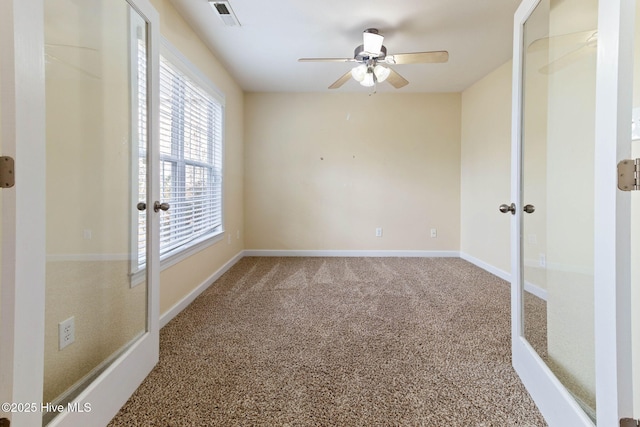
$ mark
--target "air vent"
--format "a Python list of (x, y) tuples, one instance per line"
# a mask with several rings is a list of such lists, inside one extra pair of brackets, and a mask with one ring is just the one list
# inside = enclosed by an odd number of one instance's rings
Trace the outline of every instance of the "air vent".
[(209, 3), (214, 10), (218, 15), (226, 26), (240, 26), (240, 24), (228, 1), (224, 0), (209, 0)]

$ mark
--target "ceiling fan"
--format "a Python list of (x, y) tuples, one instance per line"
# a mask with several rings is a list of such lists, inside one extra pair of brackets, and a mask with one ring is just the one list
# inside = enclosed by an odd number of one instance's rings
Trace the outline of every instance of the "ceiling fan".
[(363, 32), (363, 44), (356, 47), (353, 58), (300, 58), (298, 62), (356, 62), (360, 64), (334, 82), (328, 89), (338, 89), (352, 77), (362, 85), (368, 87), (374, 86), (379, 82), (387, 81), (397, 89), (406, 86), (409, 82), (394, 70), (385, 65), (395, 64), (443, 63), (448, 61), (449, 55), (447, 51), (436, 51), (407, 53), (388, 55), (387, 50), (383, 43), (384, 38), (376, 28), (369, 28)]

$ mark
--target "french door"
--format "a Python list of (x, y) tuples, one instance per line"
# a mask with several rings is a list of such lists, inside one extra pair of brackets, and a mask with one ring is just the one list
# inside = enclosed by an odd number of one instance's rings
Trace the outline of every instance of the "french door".
[(515, 14), (514, 49), (512, 144), (512, 204), (501, 209), (512, 214), (512, 350), (514, 367), (550, 426), (618, 426), (621, 419), (633, 417), (632, 346), (631, 305), (634, 297), (631, 290), (632, 218), (631, 193), (618, 189), (616, 164), (631, 155), (635, 0), (524, 0)]
[(17, 426), (51, 426), (106, 425), (157, 362), (159, 337), (158, 268), (158, 214), (153, 207), (159, 196), (157, 163), (158, 77), (159, 15), (147, 0), (9, 0), (0, 2), (0, 89), (3, 97), (0, 112), (0, 155), (15, 158), (15, 186), (1, 190), (2, 242), (0, 288), (0, 416)]

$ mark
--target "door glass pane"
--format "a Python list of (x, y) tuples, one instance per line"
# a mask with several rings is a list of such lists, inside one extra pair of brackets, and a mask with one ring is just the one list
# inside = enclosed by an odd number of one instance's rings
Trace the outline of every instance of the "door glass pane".
[[(146, 54), (146, 22), (123, 0), (47, 0), (45, 4), (46, 119), (46, 172), (47, 182), (46, 201), (47, 235), (45, 354), (43, 402), (64, 403), (77, 395), (132, 343), (146, 331), (147, 293), (145, 257), (146, 251), (144, 219), (145, 211), (137, 210), (137, 203), (146, 201)], [(45, 414), (45, 422), (57, 414)]]
[(523, 305), (525, 337), (587, 413), (595, 420), (595, 374), (593, 276), (594, 207), (593, 184), (595, 129), (595, 94), (597, 27), (597, 0), (542, 0), (524, 26), (525, 42), (523, 90), (523, 205), (530, 205), (529, 212), (523, 214), (522, 244), (523, 281), (525, 290)]

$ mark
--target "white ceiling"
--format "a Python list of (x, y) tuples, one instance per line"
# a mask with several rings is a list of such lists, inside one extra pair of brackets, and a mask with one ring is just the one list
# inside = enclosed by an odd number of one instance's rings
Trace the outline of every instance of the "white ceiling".
[[(353, 51), (362, 41), (362, 32), (368, 28), (378, 28), (385, 37), (384, 43), (389, 54), (419, 51), (448, 50), (450, 57), (447, 64), (408, 64), (391, 66), (411, 83), (399, 90), (385, 83), (378, 86), (378, 92), (460, 92), (512, 57), (513, 15), (521, 0), (247, 0), (229, 0), (232, 8), (241, 24), (240, 28), (225, 26), (206, 0), (170, 0), (181, 15), (187, 20), (245, 91), (252, 92), (329, 92), (328, 86), (353, 67), (354, 63), (298, 63), (297, 59), (303, 57), (353, 57)], [(334, 92), (368, 92), (368, 89), (351, 80)]]

